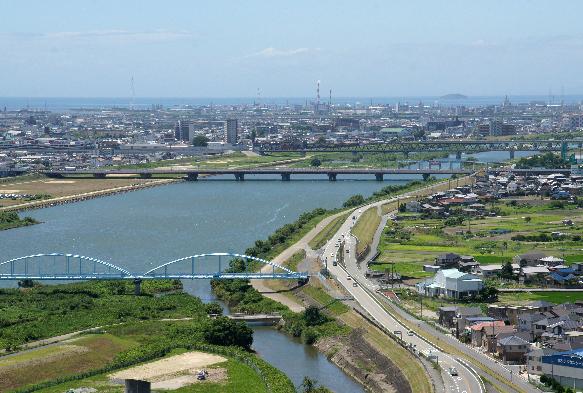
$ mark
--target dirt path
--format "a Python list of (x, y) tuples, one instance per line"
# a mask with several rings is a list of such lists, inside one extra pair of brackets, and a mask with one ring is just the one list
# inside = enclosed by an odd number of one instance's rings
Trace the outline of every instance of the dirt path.
[(226, 361), (227, 359), (221, 356), (197, 351), (193, 351), (137, 366), (111, 374), (110, 378), (116, 380), (134, 379), (153, 382), (158, 382), (173, 378), (181, 373), (185, 373), (189, 371), (203, 368), (214, 364)]
[[(332, 221), (336, 218), (344, 214), (344, 211), (325, 218), (321, 221), (297, 242), (285, 250), (273, 259), (273, 263), (282, 264), (294, 255), (296, 252), (304, 250), (306, 251), (306, 258), (315, 258), (317, 255), (315, 251), (309, 246), (309, 242)], [(255, 289), (267, 297), (283, 304), (295, 312), (301, 312), (305, 309), (304, 306), (298, 303), (284, 294), (282, 293), (275, 292), (266, 284), (265, 280), (255, 280), (251, 282)], [(269, 273), (271, 266), (265, 265), (261, 270), (266, 273)]]

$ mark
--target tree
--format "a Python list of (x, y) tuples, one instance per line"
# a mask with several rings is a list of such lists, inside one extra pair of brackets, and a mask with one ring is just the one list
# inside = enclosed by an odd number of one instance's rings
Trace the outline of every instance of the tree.
[(209, 140), (206, 136), (202, 135), (197, 135), (193, 138), (192, 142), (193, 146), (202, 147), (206, 147), (208, 144)]
[(250, 349), (253, 342), (253, 330), (244, 323), (238, 321), (234, 321), (226, 317), (219, 317), (210, 321), (204, 332), (204, 338), (208, 343), (217, 345), (228, 346), (234, 345), (242, 347), (246, 349)]
[(220, 304), (215, 302), (210, 302), (212, 303), (205, 304), (205, 311), (210, 315), (222, 315), (223, 311), (223, 310)]
[(526, 216), (525, 218), (524, 216), (524, 220), (526, 223), (530, 223), (531, 222), (531, 218), (530, 216)]
[(418, 140), (424, 138), (425, 134), (425, 131), (421, 129), (418, 129), (413, 131), (413, 137)]
[(307, 326), (314, 326), (319, 325), (326, 321), (326, 317), (321, 313), (319, 308), (315, 306), (309, 306), (309, 307), (305, 309), (303, 317), (305, 321)]
[(511, 262), (508, 261), (504, 264), (503, 265), (500, 274), (501, 278), (507, 279), (509, 280), (514, 279), (514, 274)]
[(344, 202), (343, 207), (347, 208), (351, 207), (355, 207), (364, 204), (365, 200), (363, 196), (359, 194), (357, 194), (350, 197)]
[(321, 160), (319, 158), (315, 157), (313, 157), (310, 162), (310, 165), (314, 167), (318, 167), (321, 166)]

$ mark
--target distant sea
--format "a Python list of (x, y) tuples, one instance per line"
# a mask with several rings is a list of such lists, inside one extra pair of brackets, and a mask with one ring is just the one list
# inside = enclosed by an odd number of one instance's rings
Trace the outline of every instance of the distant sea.
[[(211, 105), (253, 105), (257, 99), (253, 97), (229, 98), (204, 98), (136, 97), (131, 104), (131, 98), (125, 97), (97, 97), (93, 98), (79, 97), (0, 97), (0, 110), (19, 110), (24, 109), (58, 111), (66, 111), (78, 109), (100, 109), (123, 108), (148, 109), (155, 105), (160, 105), (166, 108), (193, 107)], [(410, 97), (333, 97), (332, 104), (347, 104), (355, 106), (375, 104), (388, 104), (393, 105), (398, 103), (416, 105), (420, 102), (426, 105), (438, 105), (446, 107), (455, 107), (460, 106), (473, 107), (503, 104), (504, 96), (470, 96), (466, 98), (453, 99), (434, 96), (412, 96)], [(562, 101), (566, 104), (576, 104), (583, 103), (583, 95), (566, 95), (562, 97), (554, 96), (523, 95), (525, 96), (509, 96), (510, 102), (514, 104), (537, 102), (558, 104)], [(306, 98), (298, 97), (263, 97), (260, 102), (263, 105), (301, 105), (315, 101), (313, 97)], [(322, 102), (327, 103), (327, 99), (322, 99)]]

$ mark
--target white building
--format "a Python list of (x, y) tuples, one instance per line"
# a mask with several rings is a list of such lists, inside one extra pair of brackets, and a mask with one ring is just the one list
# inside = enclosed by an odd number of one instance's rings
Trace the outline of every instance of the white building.
[(469, 296), (477, 295), (483, 288), (483, 281), (475, 275), (462, 272), (456, 269), (445, 269), (437, 272), (435, 276), (431, 279), (418, 283), (417, 288), (418, 292), (426, 296), (440, 296), (457, 299)]

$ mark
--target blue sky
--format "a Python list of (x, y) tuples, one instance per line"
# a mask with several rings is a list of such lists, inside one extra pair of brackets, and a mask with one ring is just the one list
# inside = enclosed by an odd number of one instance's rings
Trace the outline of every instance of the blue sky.
[(321, 80), (323, 96), (332, 88), (334, 96), (357, 96), (361, 97), (439, 95), (456, 92), (471, 95), (485, 95), (558, 94), (583, 94), (583, 2), (574, 0), (538, 1), (534, 0), (360, 1), (297, 0), (293, 1), (182, 1), (78, 0), (24, 1), (0, 0), (0, 96), (34, 96), (124, 97), (130, 95), (130, 78), (134, 76), (136, 97), (247, 97), (256, 95), (258, 87), (264, 97), (284, 96), (299, 97), (314, 95), (316, 80)]

